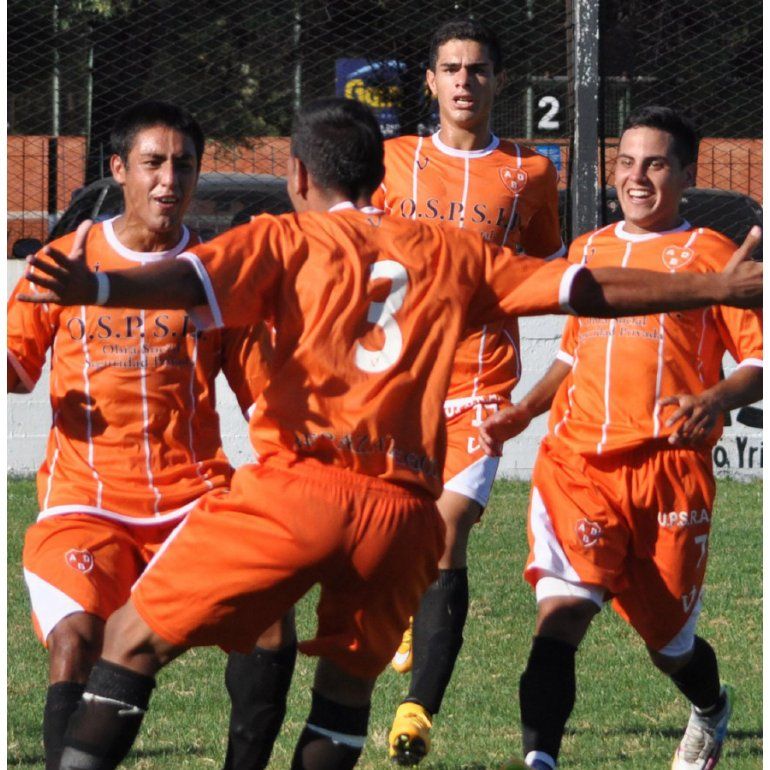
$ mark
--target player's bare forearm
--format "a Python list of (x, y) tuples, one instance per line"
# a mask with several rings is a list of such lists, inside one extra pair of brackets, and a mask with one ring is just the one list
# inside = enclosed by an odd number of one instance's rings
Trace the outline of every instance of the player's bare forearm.
[(566, 362), (556, 358), (544, 375), (531, 389), (519, 403), (531, 415), (531, 419), (549, 410), (554, 397), (561, 384), (572, 369)]
[(570, 304), (578, 315), (593, 317), (614, 317), (628, 315), (641, 315), (691, 309), (717, 304), (748, 308), (762, 307), (762, 263), (748, 262), (741, 265), (739, 270), (729, 273), (685, 273), (675, 274), (625, 268), (595, 268), (590, 271), (581, 271), (575, 278)]
[(521, 433), (527, 428), (533, 418), (547, 411), (561, 383), (570, 371), (570, 366), (557, 358), (542, 378), (526, 395), (522, 400), (493, 414), (484, 421), (480, 429), (480, 443), (485, 453), (490, 456), (501, 456), (503, 443)]
[(109, 297), (105, 305), (112, 307), (129, 307), (153, 309), (185, 309), (206, 303), (206, 296), (200, 280), (191, 263), (184, 259), (158, 263), (141, 268), (106, 272), (110, 282)]
[(762, 368), (757, 366), (745, 366), (737, 369), (727, 378), (708, 389), (697, 394), (681, 393), (660, 400), (660, 408), (675, 407), (675, 411), (668, 416), (665, 423), (667, 427), (675, 427), (669, 438), (669, 443), (679, 446), (696, 445), (710, 434), (722, 413), (750, 404), (762, 398)]
[(700, 395), (712, 402), (719, 411), (724, 412), (750, 405), (762, 399), (763, 395), (763, 367), (747, 365), (736, 369), (727, 377)]
[(21, 379), (10, 361), (7, 361), (7, 393), (18, 393), (20, 394), (28, 392)]
[[(206, 299), (203, 287), (192, 265), (186, 260), (170, 260), (137, 268), (103, 272), (109, 282), (108, 294), (99, 304), (109, 307), (160, 309), (188, 308), (204, 303)], [(62, 305), (97, 305), (99, 286), (96, 273), (88, 268), (82, 261), (71, 260), (55, 252), (50, 252), (53, 262), (37, 257), (30, 258), (27, 279), (38, 288), (38, 293), (19, 295), (21, 301), (40, 303), (47, 302)]]
[(67, 306), (100, 304), (105, 306), (156, 309), (181, 309), (203, 304), (206, 300), (204, 289), (192, 265), (186, 260), (167, 260), (129, 270), (106, 271), (99, 275), (86, 264), (86, 248), (92, 221), (86, 220), (78, 226), (67, 255), (49, 245), (43, 249), (43, 253), (28, 258), (28, 269), (25, 277), (36, 289), (35, 293), (19, 294), (18, 300), (37, 304), (50, 303)]
[(691, 309), (716, 304), (745, 308), (762, 308), (763, 282), (763, 268), (761, 263), (754, 262), (750, 257), (761, 241), (761, 228), (754, 225), (721, 273), (669, 273), (621, 268), (593, 268), (589, 276), (584, 270), (575, 277), (570, 304), (578, 315), (605, 317), (636, 315)]

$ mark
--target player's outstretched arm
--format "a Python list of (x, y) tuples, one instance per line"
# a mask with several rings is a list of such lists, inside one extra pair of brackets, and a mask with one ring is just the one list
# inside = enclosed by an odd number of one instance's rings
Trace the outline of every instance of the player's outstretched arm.
[(758, 366), (745, 366), (737, 369), (728, 377), (710, 388), (698, 394), (679, 394), (663, 399), (658, 403), (661, 409), (671, 405), (677, 407), (665, 422), (667, 428), (677, 424), (676, 430), (669, 436), (669, 443), (678, 446), (697, 444), (710, 434), (720, 414), (756, 402), (762, 398), (763, 369)]
[(520, 401), (493, 414), (482, 423), (479, 433), (481, 447), (486, 454), (493, 457), (502, 455), (502, 449), (505, 441), (518, 435), (527, 428), (532, 419), (548, 410), (559, 387), (572, 368), (563, 361), (556, 359), (544, 375)]
[(762, 306), (763, 265), (751, 259), (751, 255), (761, 240), (761, 228), (754, 226), (722, 273), (682, 273), (674, 274), (626, 268), (597, 268), (590, 271), (582, 271), (575, 277), (570, 298), (570, 305), (578, 315), (597, 317), (636, 315), (691, 309), (716, 304), (745, 308), (757, 308)]
[(111, 307), (156, 308), (187, 308), (202, 304), (206, 301), (204, 289), (192, 265), (186, 260), (167, 260), (135, 269), (102, 272), (100, 277), (86, 265), (85, 250), (88, 231), (93, 223), (87, 219), (78, 228), (70, 253), (66, 255), (48, 246), (43, 250), (48, 259), (36, 256), (29, 257), (26, 278), (41, 290), (36, 294), (19, 294), (18, 300), (33, 303), (50, 303), (69, 306), (98, 304)]

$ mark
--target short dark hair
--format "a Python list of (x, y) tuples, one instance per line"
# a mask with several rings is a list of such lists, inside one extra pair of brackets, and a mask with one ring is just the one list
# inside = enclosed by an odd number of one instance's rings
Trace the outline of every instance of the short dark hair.
[(468, 40), (477, 42), (485, 46), (493, 65), (494, 74), (498, 74), (503, 67), (502, 50), (498, 39), (492, 30), (477, 20), (467, 17), (462, 17), (447, 21), (438, 28), (431, 39), (429, 54), (429, 69), (435, 72), (437, 64), (439, 48), (450, 40)]
[(138, 133), (148, 128), (160, 125), (177, 130), (190, 138), (195, 146), (197, 166), (199, 172), (204, 151), (205, 139), (204, 134), (199, 124), (188, 111), (173, 104), (157, 100), (144, 100), (136, 103), (121, 112), (114, 125), (110, 136), (112, 152), (120, 157), (124, 163), (128, 163), (128, 156)]
[(360, 102), (339, 97), (332, 97), (314, 100), (301, 107), (295, 115), (292, 128), (291, 147), (292, 155), (302, 161), (319, 186), (342, 192), (353, 200), (362, 195), (370, 195), (380, 184), (384, 176), (384, 155), (383, 140), (379, 125), (369, 108)]
[(651, 105), (634, 110), (627, 118), (623, 128), (623, 132), (636, 127), (652, 127), (668, 133), (673, 137), (673, 151), (683, 168), (697, 161), (699, 137), (695, 128), (691, 121), (674, 109), (665, 106)]

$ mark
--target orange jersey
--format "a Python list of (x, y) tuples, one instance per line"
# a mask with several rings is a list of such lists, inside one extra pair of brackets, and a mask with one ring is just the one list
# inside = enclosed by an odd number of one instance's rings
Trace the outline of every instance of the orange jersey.
[[(665, 438), (676, 429), (664, 424), (676, 407), (658, 408), (658, 400), (680, 393), (700, 393), (719, 382), (722, 357), (726, 349), (740, 365), (762, 365), (763, 336), (761, 312), (716, 306), (704, 309), (616, 319), (571, 318), (567, 321), (558, 357), (573, 366), (554, 399), (550, 415), (550, 430), (563, 442), (582, 455), (596, 455), (627, 450), (653, 439)], [(727, 238), (707, 228), (693, 228), (687, 223), (668, 233), (638, 235), (626, 232), (622, 222), (579, 237), (571, 246), (568, 260), (591, 267), (618, 266), (663, 271), (721, 272), (736, 246)], [(721, 433), (721, 421), (707, 439), (712, 446)]]
[[(381, 189), (374, 195), (374, 203), (391, 214), (436, 225), (479, 232), (488, 241), (543, 258), (561, 256), (565, 251), (560, 234), (557, 192), (558, 175), (550, 160), (524, 146), (495, 137), (486, 149), (475, 151), (461, 151), (444, 145), (437, 133), (429, 137), (405, 136), (385, 142), (385, 176)], [(480, 397), (485, 401), (507, 400), (520, 375), (518, 326), (512, 318), (506, 322), (468, 329), (458, 346), (448, 394), (450, 408), (462, 408)]]
[(215, 325), (244, 326), (264, 319), (273, 320), (276, 330), (270, 380), (258, 402), (250, 424), (252, 442), (261, 459), (277, 453), (309, 458), (394, 482), (421, 487), (438, 497), (446, 443), (442, 407), (457, 341), (466, 325), (493, 322), (511, 315), (549, 313), (565, 307), (575, 269), (562, 260), (546, 264), (488, 243), (474, 234), (421, 225), (369, 209), (359, 211), (344, 203), (340, 211), (260, 217), (195, 248), (188, 256), (205, 286), (209, 306), (196, 309), (195, 315)]
[[(51, 352), (50, 392), (53, 420), (44, 463), (38, 472), (38, 494), (42, 516), (72, 512), (100, 514), (119, 520), (140, 518), (171, 519), (182, 516), (200, 495), (227, 482), (232, 472), (221, 446), (218, 415), (215, 410), (214, 383), (220, 368), (225, 372), (244, 412), (251, 406), (264, 381), (269, 339), (261, 326), (246, 330), (199, 332), (184, 311), (147, 311), (77, 306), (36, 305), (17, 301), (18, 293), (35, 293), (35, 287), (22, 277), (8, 304), (8, 357), (23, 387), (30, 392), (40, 376), (49, 347)], [(175, 257), (195, 241), (186, 228), (179, 244), (168, 252), (137, 253), (126, 249), (117, 238), (110, 220), (91, 228), (86, 247), (87, 261), (94, 270), (125, 269)], [(74, 232), (51, 244), (68, 254)]]

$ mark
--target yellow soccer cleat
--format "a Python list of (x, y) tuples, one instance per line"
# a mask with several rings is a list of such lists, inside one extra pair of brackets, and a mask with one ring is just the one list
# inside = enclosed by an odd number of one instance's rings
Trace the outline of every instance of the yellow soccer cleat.
[(412, 643), (412, 628), (413, 618), (410, 617), (409, 624), (403, 635), (402, 640), (398, 648), (391, 661), (391, 667), (396, 671), (403, 674), (411, 671), (413, 658)]
[(429, 735), (432, 724), (431, 716), (421, 705), (411, 702), (405, 702), (398, 707), (391, 731), (389, 735), (389, 757), (393, 763), (404, 766), (410, 766), (418, 764), (426, 755), (430, 748), (430, 739)]

